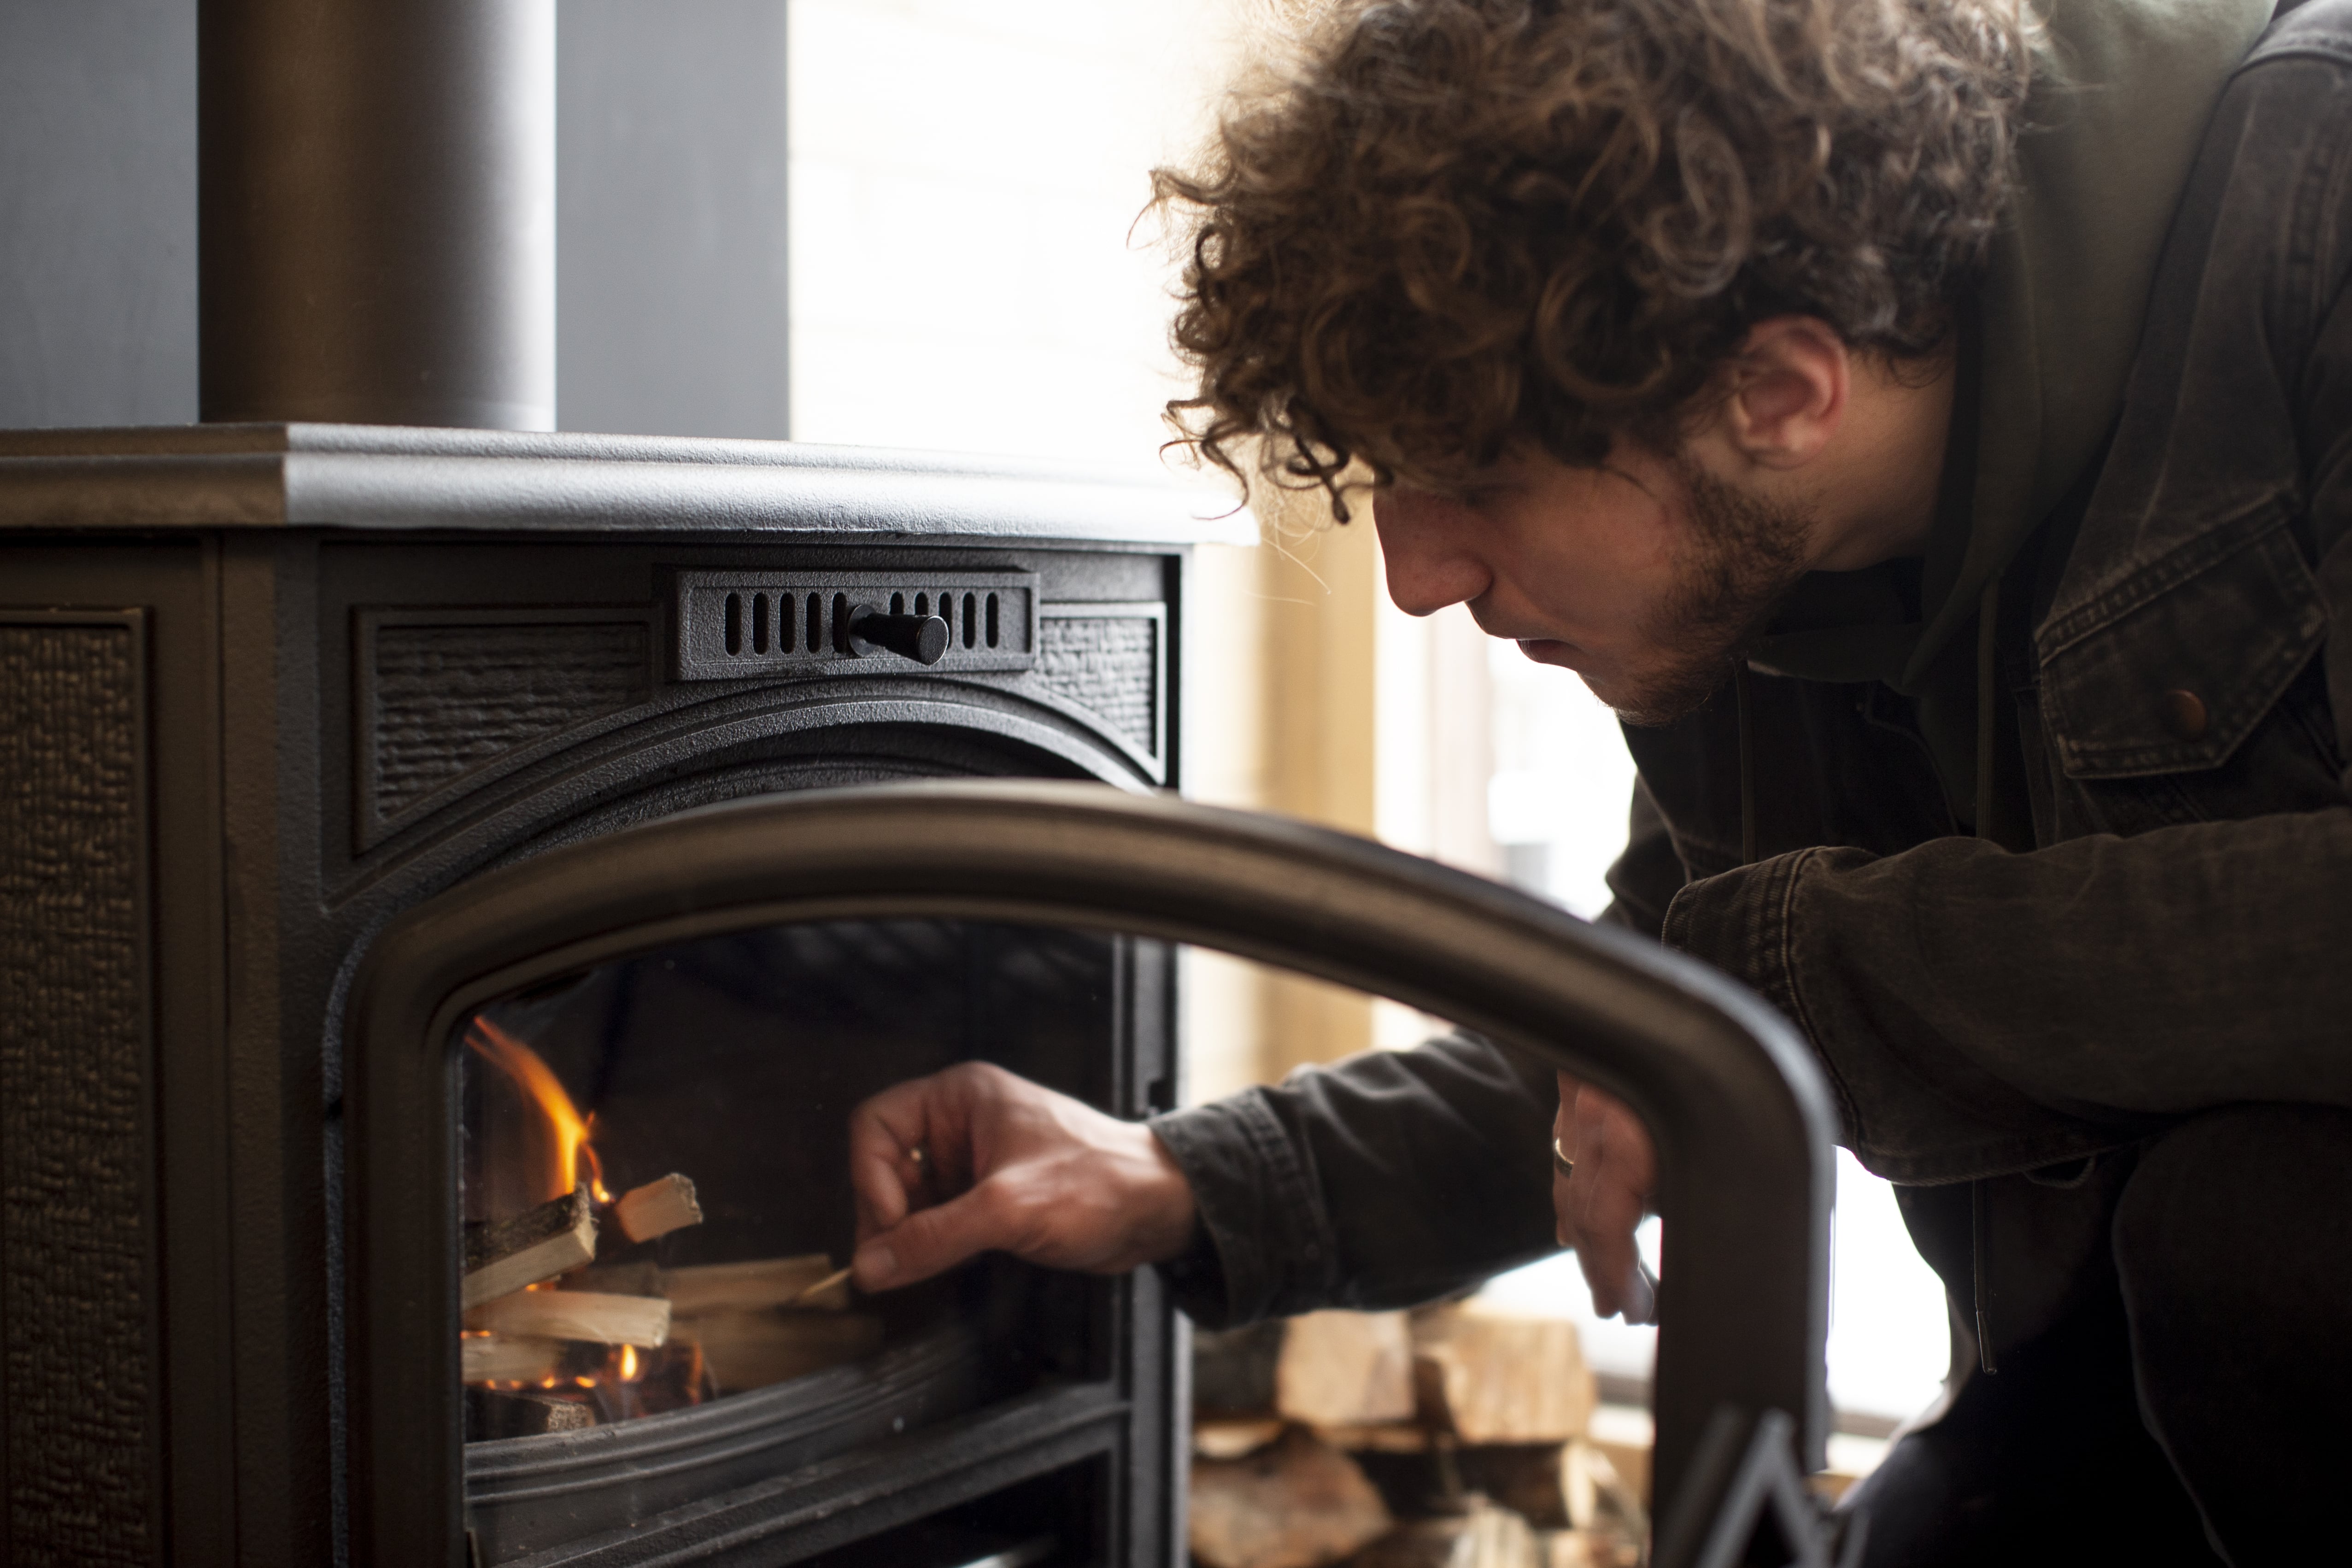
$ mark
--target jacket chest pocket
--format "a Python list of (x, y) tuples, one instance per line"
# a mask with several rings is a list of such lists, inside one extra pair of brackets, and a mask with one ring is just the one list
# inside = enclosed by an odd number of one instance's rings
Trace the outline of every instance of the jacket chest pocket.
[(2170, 822), (2318, 807), (2343, 800), (2323, 689), (2284, 703), (2292, 690), (2319, 681), (2312, 657), (2326, 639), (2330, 619), (2320, 589), (2294, 539), (2284, 507), (2275, 500), (2185, 542), (2079, 603), (2055, 611), (2038, 634), (2041, 716), (2057, 771), (2080, 792), (2098, 829), (2128, 833)]

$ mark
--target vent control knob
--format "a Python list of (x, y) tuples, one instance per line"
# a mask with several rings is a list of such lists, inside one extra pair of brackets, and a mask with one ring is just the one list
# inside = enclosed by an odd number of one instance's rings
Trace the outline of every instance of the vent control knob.
[(848, 651), (855, 657), (869, 657), (887, 649), (926, 666), (937, 663), (947, 652), (951, 634), (947, 620), (934, 615), (888, 614), (877, 605), (866, 604), (856, 606), (849, 615), (847, 632)]

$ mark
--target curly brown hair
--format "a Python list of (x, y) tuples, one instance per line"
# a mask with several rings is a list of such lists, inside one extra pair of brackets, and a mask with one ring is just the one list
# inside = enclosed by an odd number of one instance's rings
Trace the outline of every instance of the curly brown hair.
[(2016, 0), (1349, 0), (1302, 41), (1294, 59), (1233, 98), (1198, 168), (1155, 171), (1156, 206), (1175, 214), (1187, 251), (1173, 344), (1199, 375), (1199, 393), (1167, 405), (1182, 444), (1248, 484), (1247, 467), (1290, 489), (1323, 489), (1343, 521), (1342, 471), (1360, 458), (1376, 480), (1457, 488), (1514, 449), (1533, 446), (1569, 464), (1597, 466), (1621, 434), (1666, 450), (1752, 322), (1784, 312), (1822, 318), (1852, 347), (1900, 362), (1933, 353), (1950, 332), (1956, 304), (1979, 280), (2009, 186), (2032, 39)]

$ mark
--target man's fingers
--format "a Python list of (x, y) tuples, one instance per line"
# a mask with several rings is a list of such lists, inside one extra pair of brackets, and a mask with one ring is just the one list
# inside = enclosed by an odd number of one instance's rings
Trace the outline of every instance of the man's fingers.
[(1576, 1249), (1598, 1312), (1604, 1318), (1623, 1311), (1631, 1322), (1650, 1321), (1654, 1305), (1639, 1268), (1634, 1230), (1645, 1216), (1654, 1184), (1655, 1152), (1641, 1122), (1622, 1101), (1587, 1084), (1574, 1087), (1563, 1076), (1561, 1109), (1557, 1121), (1570, 1129), (1561, 1143), (1575, 1161), (1573, 1178), (1555, 1178), (1553, 1194), (1559, 1241)]
[(860, 1290), (879, 1291), (916, 1283), (947, 1270), (982, 1252), (1004, 1246), (1009, 1239), (1003, 1222), (1002, 1207), (984, 1184), (946, 1203), (910, 1214), (897, 1224), (862, 1240), (853, 1259), (854, 1279)]
[(937, 1161), (929, 1145), (941, 1141), (940, 1121), (953, 1121), (952, 1108), (940, 1103), (940, 1087), (933, 1078), (898, 1084), (868, 1099), (852, 1112), (849, 1128), (850, 1171), (859, 1239), (891, 1227), (904, 1218), (920, 1197), (929, 1165)]

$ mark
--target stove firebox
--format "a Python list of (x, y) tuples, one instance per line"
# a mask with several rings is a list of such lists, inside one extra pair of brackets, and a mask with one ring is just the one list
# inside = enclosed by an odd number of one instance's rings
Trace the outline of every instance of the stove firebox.
[(761, 793), (939, 776), (1056, 776), (1143, 791), (1181, 782), (1181, 637), (1189, 544), (1232, 535), (1163, 489), (1036, 468), (775, 445), (331, 426), (0, 434), (0, 1454), (9, 1562), (369, 1562), (349, 1522), (353, 1453), (446, 1414), (454, 1535), (478, 1563), (1175, 1563), (1181, 1553), (1178, 1328), (1154, 1281), (1059, 1279), (994, 1260), (904, 1296), (857, 1301), (833, 1281), (851, 1246), (843, 1126), (851, 1105), (890, 1082), (962, 1059), (997, 1060), (1132, 1117), (1174, 1102), (1173, 974), (1155, 944), (943, 920), (844, 921), (696, 937), (518, 982), (454, 1022), (447, 1100), (369, 1113), (450, 1117), (463, 1276), (457, 1383), (355, 1393), (348, 1327), (383, 1276), (347, 1226), (345, 1016), (352, 978), (389, 921), (487, 870), (689, 808)]

